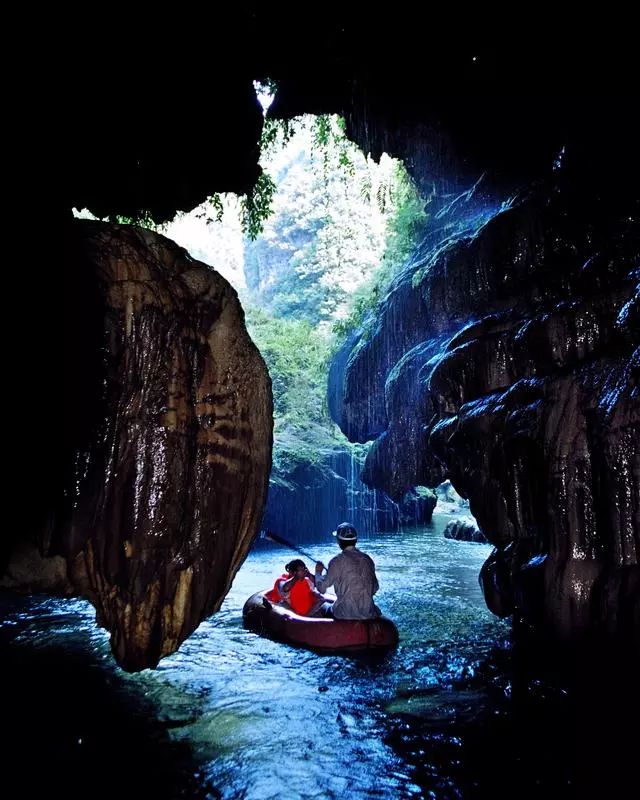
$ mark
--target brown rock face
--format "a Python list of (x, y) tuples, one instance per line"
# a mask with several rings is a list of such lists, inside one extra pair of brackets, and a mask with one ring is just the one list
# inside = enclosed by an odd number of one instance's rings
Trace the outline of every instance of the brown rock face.
[(65, 497), (57, 503), (47, 554), (59, 553), (67, 559), (69, 579), (77, 592), (86, 595), (96, 607), (98, 621), (111, 631), (114, 657), (130, 671), (155, 666), (160, 658), (174, 651), (204, 618), (219, 608), (258, 528), (266, 495), (272, 444), (272, 399), (269, 376), (263, 361), (245, 330), (243, 313), (234, 290), (220, 276), (167, 239), (150, 231), (124, 226), (75, 221), (69, 238), (68, 375), (66, 471), (60, 482)]

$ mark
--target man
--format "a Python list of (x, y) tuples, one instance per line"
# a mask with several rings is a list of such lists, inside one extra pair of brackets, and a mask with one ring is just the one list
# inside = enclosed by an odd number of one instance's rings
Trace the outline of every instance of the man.
[(329, 586), (334, 586), (337, 598), (333, 605), (333, 616), (337, 619), (366, 619), (380, 616), (381, 612), (373, 602), (373, 596), (378, 590), (379, 586), (375, 571), (375, 565), (370, 557), (356, 548), (357, 540), (357, 530), (350, 524), (345, 522), (339, 525), (335, 533), (338, 544), (342, 552), (331, 560), (325, 576), (320, 576), (325, 568), (323, 562), (317, 562), (315, 568), (315, 585), (320, 592), (324, 592)]

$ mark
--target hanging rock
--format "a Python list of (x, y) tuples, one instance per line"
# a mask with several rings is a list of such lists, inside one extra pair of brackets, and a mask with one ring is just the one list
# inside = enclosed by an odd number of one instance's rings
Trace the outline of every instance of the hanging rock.
[[(66, 561), (66, 589), (86, 596), (96, 607), (98, 622), (111, 632), (111, 646), (118, 662), (129, 671), (155, 666), (160, 658), (173, 652), (198, 624), (220, 606), (259, 526), (267, 491), (272, 439), (272, 401), (269, 377), (263, 360), (247, 334), (237, 295), (224, 279), (169, 240), (148, 230), (97, 222), (76, 221), (68, 228), (66, 337), (67, 377), (65, 450), (60, 465), (57, 495), (38, 540), (41, 556)], [(19, 549), (9, 557), (9, 575), (18, 575)]]

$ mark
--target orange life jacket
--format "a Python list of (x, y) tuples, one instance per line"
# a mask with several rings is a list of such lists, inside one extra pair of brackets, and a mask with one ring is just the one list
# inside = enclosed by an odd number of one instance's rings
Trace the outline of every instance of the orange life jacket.
[(290, 575), (284, 573), (276, 579), (273, 589), (272, 589), (265, 594), (266, 599), (272, 602), (276, 603), (281, 601), (285, 599), (281, 593), (278, 585), (281, 581), (285, 581), (290, 579)]
[(294, 612), (303, 616), (307, 615), (317, 601), (312, 589), (310, 581), (307, 577), (296, 582), (291, 589), (289, 596), (289, 603)]

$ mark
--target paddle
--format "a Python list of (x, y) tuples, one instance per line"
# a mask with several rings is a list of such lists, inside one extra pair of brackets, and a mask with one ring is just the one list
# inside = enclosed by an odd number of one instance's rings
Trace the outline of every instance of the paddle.
[(315, 563), (317, 559), (309, 553), (290, 542), (286, 539), (275, 534), (268, 530), (260, 532), (260, 538), (268, 541), (272, 541), (289, 548), (311, 560)]

